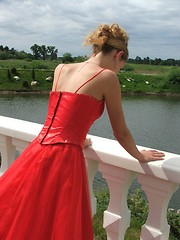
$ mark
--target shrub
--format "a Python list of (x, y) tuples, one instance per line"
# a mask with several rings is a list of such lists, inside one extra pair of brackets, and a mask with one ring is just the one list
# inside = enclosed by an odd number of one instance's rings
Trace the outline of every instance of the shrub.
[(33, 67), (32, 72), (32, 80), (35, 81), (35, 71)]
[(179, 68), (175, 68), (175, 69), (171, 71), (168, 77), (168, 81), (171, 83), (176, 84), (180, 84), (180, 69)]
[(25, 79), (22, 83), (22, 87), (28, 89), (30, 89), (31, 88), (28, 82), (29, 81), (25, 81)]
[(13, 75), (17, 75), (18, 77), (18, 73), (15, 67), (13, 67), (12, 69), (11, 67), (11, 72)]
[(169, 211), (167, 214), (168, 223), (170, 226), (170, 230), (172, 234), (176, 237), (178, 238), (176, 239), (180, 239), (180, 214), (179, 214), (174, 211), (172, 212), (173, 211)]
[(143, 193), (141, 189), (137, 189), (134, 194), (130, 194), (128, 197), (128, 206), (131, 212), (131, 215), (134, 219), (135, 217), (142, 226), (145, 222), (147, 218), (148, 212), (148, 205), (147, 201), (143, 195)]
[(7, 73), (7, 77), (10, 82), (12, 80), (11, 73), (10, 69), (8, 69)]
[(126, 64), (123, 69), (126, 71), (134, 71), (134, 67), (133, 69), (132, 65), (130, 65)]

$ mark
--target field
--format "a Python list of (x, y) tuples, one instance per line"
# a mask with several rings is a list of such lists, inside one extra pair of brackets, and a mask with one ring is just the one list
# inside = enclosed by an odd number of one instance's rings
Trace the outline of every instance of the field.
[[(46, 81), (46, 78), (50, 76), (53, 78), (53, 73), (55, 68), (61, 61), (54, 61), (32, 60), (0, 60), (0, 90), (7, 91), (49, 91), (52, 86), (52, 82)], [(119, 72), (118, 75), (121, 84), (121, 88), (123, 93), (144, 94), (171, 94), (180, 95), (180, 85), (169, 83), (169, 76), (172, 72), (176, 70), (180, 71), (180, 67), (174, 67), (154, 65), (136, 64), (129, 64), (127, 63), (122, 71)], [(38, 85), (31, 86), (31, 82), (34, 80), (37, 81)], [(19, 82), (14, 79), (15, 75), (19, 76)], [(16, 70), (15, 74), (12, 70)]]
[[(37, 60), (39, 61), (21, 60), (0, 60), (0, 90), (9, 91), (48, 91), (50, 90), (52, 86), (52, 82), (46, 81), (46, 78), (51, 76), (53, 79), (53, 73), (55, 68), (58, 64), (58, 61), (45, 61)], [(37, 81), (38, 85), (31, 86), (31, 81)], [(15, 80), (13, 76), (18, 76), (20, 80)], [(11, 71), (11, 76), (9, 77), (8, 75), (8, 71)], [(14, 69), (17, 71), (12, 73), (12, 69)]]
[(118, 75), (120, 80), (122, 91), (122, 92), (126, 93), (130, 93), (159, 94), (180, 94), (180, 85), (170, 83), (169, 81), (169, 77), (176, 69), (180, 70), (180, 68), (178, 67), (160, 66), (155, 65), (135, 64), (126, 64), (125, 66), (125, 70), (122, 70)]

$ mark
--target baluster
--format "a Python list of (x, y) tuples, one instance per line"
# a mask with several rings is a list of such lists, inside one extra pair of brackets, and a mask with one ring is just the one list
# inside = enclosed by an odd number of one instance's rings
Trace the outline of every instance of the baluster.
[(143, 174), (139, 174), (138, 181), (142, 186), (142, 188), (146, 194), (149, 204), (149, 212), (147, 220), (145, 224), (143, 225), (141, 233), (141, 240), (168, 240), (169, 238), (169, 230), (170, 228), (167, 222), (167, 208), (171, 197), (178, 187), (178, 185), (172, 182), (152, 177), (152, 176), (145, 175)]
[(12, 138), (4, 135), (0, 135), (0, 146), (1, 158), (2, 156), (1, 161), (1, 174), (7, 170), (7, 169), (13, 161), (15, 158), (15, 148), (12, 144)]
[(103, 226), (106, 230), (108, 240), (123, 240), (127, 229), (130, 225), (130, 210), (128, 209), (127, 202), (127, 196), (129, 188), (132, 182), (135, 177), (135, 173), (131, 171), (125, 169), (102, 163), (100, 163), (99, 168), (108, 184), (110, 195), (110, 200), (108, 208), (104, 213), (104, 221)]
[(15, 146), (17, 151), (21, 154), (24, 150), (29, 144), (29, 142), (19, 139), (13, 138), (12, 140), (12, 144)]

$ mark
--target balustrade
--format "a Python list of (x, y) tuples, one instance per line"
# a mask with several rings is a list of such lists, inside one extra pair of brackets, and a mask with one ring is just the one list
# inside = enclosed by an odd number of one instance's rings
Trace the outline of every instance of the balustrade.
[[(117, 142), (117, 141), (89, 135), (92, 138), (93, 145), (83, 151), (86, 159), (88, 176), (92, 210), (92, 214), (96, 214), (96, 200), (93, 193), (93, 180), (97, 171), (101, 172), (103, 177), (107, 182), (110, 194), (110, 200), (108, 208), (104, 213), (104, 220), (103, 225), (106, 230), (108, 240), (123, 240), (126, 231), (130, 224), (131, 213), (127, 206), (127, 196), (129, 188), (135, 177), (142, 187), (142, 188), (146, 195), (149, 203), (149, 213), (146, 223), (142, 226), (141, 235), (141, 240), (150, 240), (154, 239), (159, 240), (167, 240), (169, 235), (169, 228), (166, 217), (167, 207), (172, 195), (178, 188), (180, 184), (180, 156), (176, 154), (165, 152), (165, 160), (140, 164), (137, 160), (130, 156)], [(0, 116), (0, 143), (1, 163), (0, 174), (2, 174), (10, 165), (15, 158), (17, 150), (20, 154), (36, 136), (40, 132), (42, 125), (21, 120)], [(146, 148), (138, 146), (139, 149)]]

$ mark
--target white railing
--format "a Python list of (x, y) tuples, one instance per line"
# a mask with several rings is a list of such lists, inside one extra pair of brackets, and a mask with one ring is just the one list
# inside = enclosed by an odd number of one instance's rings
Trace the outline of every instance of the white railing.
[[(101, 172), (108, 185), (110, 193), (110, 200), (108, 208), (104, 213), (104, 221), (103, 225), (106, 230), (108, 240), (123, 240), (125, 233), (130, 224), (130, 212), (127, 206), (127, 196), (129, 188), (135, 177), (141, 185), (148, 199), (149, 205), (149, 212), (147, 220), (143, 226), (141, 232), (141, 240), (150, 240), (154, 239), (159, 240), (166, 240), (169, 236), (169, 226), (167, 222), (166, 216), (168, 204), (173, 194), (178, 188), (180, 184), (180, 155), (166, 152), (165, 160), (141, 164), (135, 159), (130, 156), (116, 141), (94, 136), (90, 136), (94, 145), (84, 150), (84, 154), (87, 161), (87, 166), (92, 209), (94, 215), (96, 211), (96, 199), (94, 198), (92, 186), (93, 180), (97, 170)], [(1, 164), (0, 174), (2, 174), (9, 166), (15, 158), (16, 151), (22, 152), (37, 135), (41, 131), (42, 125), (21, 120), (0, 116), (0, 142)], [(143, 148), (138, 146), (139, 150)]]

